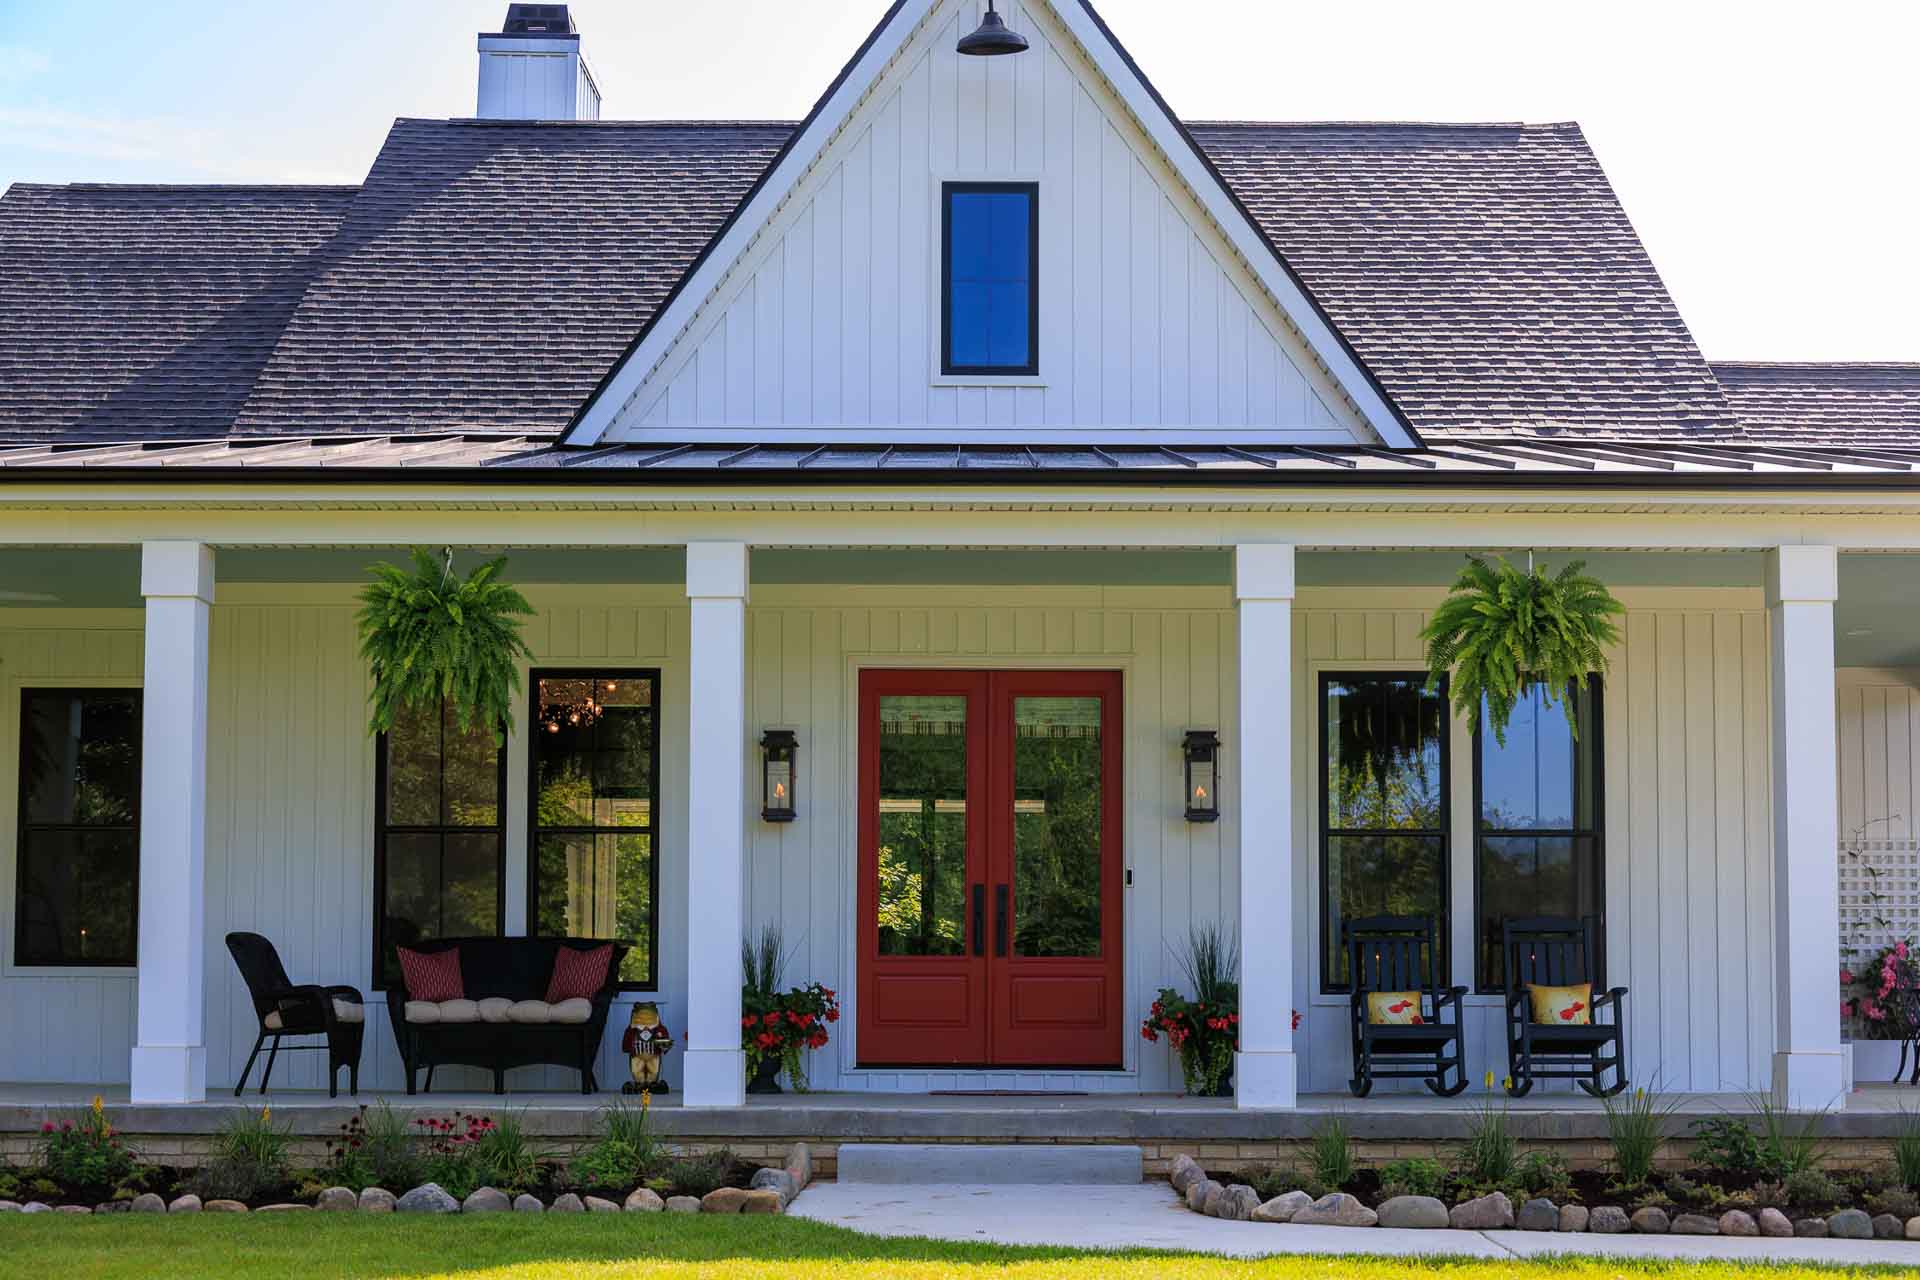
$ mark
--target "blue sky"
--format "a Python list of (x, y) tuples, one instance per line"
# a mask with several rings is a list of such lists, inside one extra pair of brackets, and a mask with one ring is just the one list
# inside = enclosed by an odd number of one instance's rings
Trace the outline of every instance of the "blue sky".
[[(1920, 203), (1920, 103), (1911, 60), (1920, 43), (1920, 5), (1893, 0), (1838, 0), (1816, 7), (1680, 0), (1301, 3), (1272, 0), (1098, 0), (1101, 11), (1176, 108), (1189, 118), (1512, 120), (1580, 120), (1709, 357), (1920, 360), (1920, 254), (1913, 228)], [(0, 0), (0, 187), (15, 181), (358, 182), (395, 116), (467, 116), (473, 109), (476, 32), (499, 27), (506, 0), (399, 0), (373, 5), (267, 0), (221, 5), (173, 0)], [(802, 114), (885, 8), (884, 0), (580, 0), (573, 7), (614, 118), (791, 118)]]

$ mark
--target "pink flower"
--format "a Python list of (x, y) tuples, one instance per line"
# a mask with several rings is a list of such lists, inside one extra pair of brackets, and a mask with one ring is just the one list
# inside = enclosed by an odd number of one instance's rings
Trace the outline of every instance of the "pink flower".
[(1895, 944), (1894, 949), (1894, 953), (1899, 959), (1903, 960), (1907, 958), (1908, 954), (1908, 946), (1906, 942), (1900, 941)]
[(55, 1126), (51, 1121), (43, 1122), (42, 1131), (45, 1134), (52, 1134), (55, 1130)]
[(1842, 985), (1850, 985), (1854, 983), (1855, 977), (1853, 973), (1848, 969), (1842, 968), (1840, 972), (1840, 981)]

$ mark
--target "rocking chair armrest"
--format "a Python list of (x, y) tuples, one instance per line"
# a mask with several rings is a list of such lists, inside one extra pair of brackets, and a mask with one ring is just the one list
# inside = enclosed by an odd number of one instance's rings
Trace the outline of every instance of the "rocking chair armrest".
[(1603, 1007), (1610, 1006), (1614, 1009), (1616, 1022), (1618, 1021), (1624, 1006), (1624, 1001), (1628, 993), (1628, 989), (1624, 987), (1616, 987), (1593, 999), (1592, 1004), (1593, 1009), (1596, 1013)]
[(1525, 1007), (1528, 997), (1528, 993), (1524, 988), (1510, 993), (1506, 996), (1505, 1004), (1506, 1014), (1509, 1021), (1517, 1021), (1522, 1022), (1527, 1021)]
[(1465, 986), (1455, 986), (1442, 989), (1435, 995), (1435, 1006), (1436, 1014), (1439, 1008), (1450, 1004), (1457, 1005), (1469, 994), (1469, 989)]

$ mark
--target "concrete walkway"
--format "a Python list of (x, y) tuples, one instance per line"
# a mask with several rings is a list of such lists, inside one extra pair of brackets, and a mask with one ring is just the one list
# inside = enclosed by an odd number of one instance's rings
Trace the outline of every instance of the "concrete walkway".
[(987, 1243), (1114, 1250), (1137, 1248), (1246, 1257), (1286, 1254), (1356, 1254), (1506, 1258), (1578, 1253), (1597, 1256), (1920, 1266), (1920, 1242), (1744, 1239), (1717, 1237), (1562, 1235), (1545, 1233), (1384, 1230), (1243, 1223), (1212, 1219), (1190, 1212), (1158, 1182), (1136, 1186), (886, 1185), (815, 1183), (793, 1202), (789, 1214), (878, 1236), (907, 1236)]

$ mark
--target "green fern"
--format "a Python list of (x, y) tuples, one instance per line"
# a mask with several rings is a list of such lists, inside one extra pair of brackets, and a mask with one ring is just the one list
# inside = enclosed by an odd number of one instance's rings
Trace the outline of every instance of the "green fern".
[(358, 615), (362, 654), (373, 675), (370, 734), (389, 732), (402, 709), (434, 711), (444, 703), (454, 706), (462, 729), (486, 728), (501, 742), (522, 685), (516, 660), (533, 658), (521, 635), (521, 617), (533, 614), (532, 607), (518, 589), (497, 580), (507, 561), (503, 556), (484, 564), (463, 580), (452, 576), (450, 555), (444, 566), (424, 549), (414, 548), (411, 572), (385, 562), (370, 567), (375, 579), (359, 596), (363, 606)]
[[(1616, 619), (1625, 609), (1601, 582), (1583, 573), (1584, 561), (1574, 561), (1550, 578), (1534, 570), (1519, 571), (1501, 556), (1495, 564), (1473, 555), (1420, 635), (1427, 645), (1430, 690), (1449, 677), (1453, 706), (1474, 729), (1479, 726), (1483, 697), (1496, 739), (1505, 746), (1504, 732), (1516, 702), (1532, 685), (1539, 684), (1550, 701), (1562, 701), (1574, 682), (1607, 668), (1606, 649), (1619, 640)], [(1570, 726), (1577, 739), (1577, 709), (1569, 698), (1566, 708)]]

